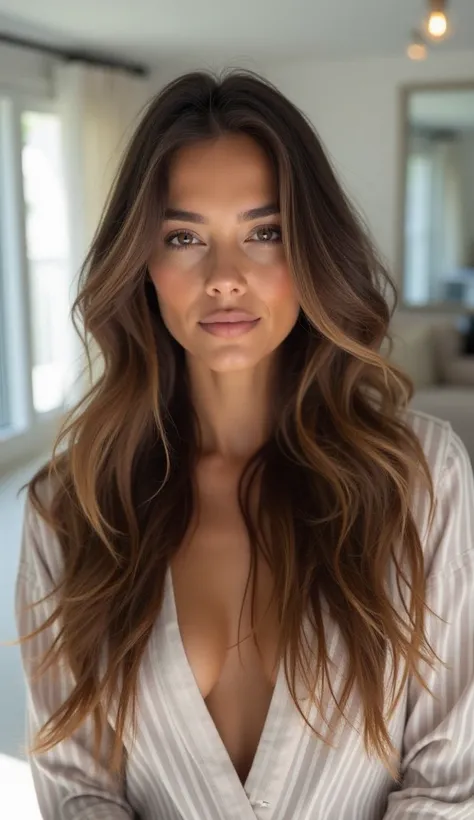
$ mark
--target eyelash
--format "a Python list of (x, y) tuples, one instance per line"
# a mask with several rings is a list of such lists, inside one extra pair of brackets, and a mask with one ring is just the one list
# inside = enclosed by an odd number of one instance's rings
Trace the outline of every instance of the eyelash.
[[(186, 229), (182, 229), (175, 231), (164, 240), (166, 245), (172, 250), (181, 251), (197, 246), (192, 244), (184, 245), (175, 245), (171, 244), (173, 239), (182, 234), (189, 234), (194, 237), (194, 234), (190, 231)], [(254, 229), (253, 234), (264, 229), (277, 232), (280, 236), (276, 239), (257, 242), (257, 244), (275, 244), (281, 241), (281, 225), (270, 225), (264, 224)]]

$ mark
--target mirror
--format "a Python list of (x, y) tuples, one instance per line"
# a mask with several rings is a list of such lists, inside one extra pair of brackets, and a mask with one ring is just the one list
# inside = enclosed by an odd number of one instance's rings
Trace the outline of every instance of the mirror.
[(408, 307), (455, 308), (470, 312), (474, 309), (474, 84), (467, 86), (436, 88), (406, 88), (403, 95), (404, 135), (402, 246), (403, 302)]

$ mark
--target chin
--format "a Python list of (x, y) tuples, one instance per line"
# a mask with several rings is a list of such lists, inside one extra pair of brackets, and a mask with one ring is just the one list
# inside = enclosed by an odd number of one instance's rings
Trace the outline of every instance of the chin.
[(251, 368), (257, 366), (264, 356), (255, 355), (249, 355), (248, 352), (235, 350), (233, 351), (222, 351), (220, 355), (210, 356), (203, 356), (201, 359), (212, 371), (224, 373), (229, 372), (235, 372)]

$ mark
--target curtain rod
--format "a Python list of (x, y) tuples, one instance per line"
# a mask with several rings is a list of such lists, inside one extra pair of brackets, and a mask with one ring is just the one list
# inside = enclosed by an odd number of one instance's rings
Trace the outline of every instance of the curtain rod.
[(134, 63), (126, 62), (106, 57), (100, 57), (77, 50), (66, 50), (8, 34), (0, 33), (0, 43), (17, 46), (23, 48), (39, 51), (67, 62), (78, 61), (93, 65), (120, 69), (131, 74), (139, 76), (147, 76), (149, 72), (145, 66)]

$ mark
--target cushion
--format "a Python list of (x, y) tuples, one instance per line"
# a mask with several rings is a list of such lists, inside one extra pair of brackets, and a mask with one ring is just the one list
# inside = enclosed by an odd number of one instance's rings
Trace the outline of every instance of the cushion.
[(434, 327), (432, 333), (438, 381), (450, 385), (470, 386), (474, 385), (474, 356), (463, 355), (463, 341), (461, 333), (453, 324), (447, 324), (438, 327)]
[[(466, 355), (453, 358), (446, 367), (445, 372), (445, 382), (450, 385), (469, 386), (474, 386), (474, 356), (470, 356)], [(473, 398), (473, 410), (474, 408), (474, 396)]]

